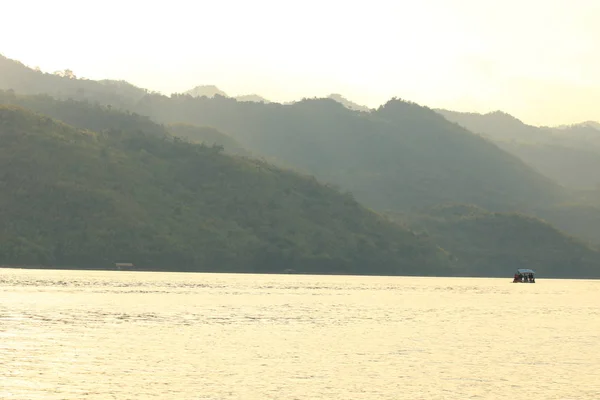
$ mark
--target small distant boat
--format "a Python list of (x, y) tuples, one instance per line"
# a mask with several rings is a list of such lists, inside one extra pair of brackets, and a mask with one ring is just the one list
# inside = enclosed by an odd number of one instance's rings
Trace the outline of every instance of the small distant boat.
[(517, 271), (514, 276), (513, 283), (535, 283), (535, 271), (531, 269), (517, 269)]

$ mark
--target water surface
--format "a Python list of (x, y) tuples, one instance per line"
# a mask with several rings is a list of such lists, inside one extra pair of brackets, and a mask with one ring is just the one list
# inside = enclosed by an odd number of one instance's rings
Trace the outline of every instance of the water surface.
[(600, 281), (538, 279), (537, 284), (511, 284), (511, 278), (495, 279), (200, 274), (0, 269), (0, 399), (335, 399), (600, 399)]

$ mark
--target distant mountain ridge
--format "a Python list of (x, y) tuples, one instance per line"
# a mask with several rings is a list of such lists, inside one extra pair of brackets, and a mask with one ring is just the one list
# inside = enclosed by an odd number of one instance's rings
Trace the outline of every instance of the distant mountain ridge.
[(270, 103), (270, 101), (263, 97), (255, 94), (252, 94), (248, 95), (244, 95), (236, 96), (235, 99), (241, 102), (249, 102), (266, 103)]
[(116, 260), (127, 260), (142, 268), (174, 270), (228, 272), (283, 272), (286, 268), (301, 273), (403, 274), (416, 275), (455, 274), (447, 254), (432, 243), (362, 207), (350, 197), (308, 178), (256, 160), (224, 155), (219, 146), (196, 145), (176, 139), (148, 134), (143, 129), (93, 131), (74, 127), (12, 105), (0, 105), (0, 185), (0, 265), (74, 266), (112, 268)]
[(130, 105), (142, 99), (149, 91), (139, 88), (125, 81), (103, 80), (98, 81), (76, 78), (72, 72), (50, 74), (32, 69), (19, 62), (0, 55), (0, 89), (13, 90), (20, 94), (46, 94), (61, 99), (86, 100), (129, 110)]
[(585, 127), (583, 128), (589, 127), (599, 131), (600, 133), (600, 122), (594, 121), (584, 121), (584, 122), (566, 125), (561, 125), (556, 128), (563, 129), (567, 129), (576, 126), (581, 127)]
[(51, 117), (60, 120), (80, 129), (88, 129), (100, 132), (117, 130), (129, 133), (139, 131), (158, 137), (174, 136), (186, 139), (194, 143), (204, 143), (208, 145), (218, 145), (224, 147), (225, 152), (235, 154), (249, 156), (249, 152), (240, 145), (234, 138), (211, 127), (177, 123), (164, 126), (151, 121), (149, 117), (116, 109), (109, 107), (82, 101), (66, 100), (59, 100), (47, 95), (17, 95), (11, 92), (0, 90), (0, 105), (16, 105)]
[(232, 97), (225, 92), (221, 90), (217, 87), (213, 85), (202, 85), (194, 88), (183, 93), (195, 97), (203, 97), (212, 98), (216, 96), (230, 97), (242, 102), (248, 102), (269, 103), (270, 101), (260, 96), (255, 94), (243, 95)]
[(203, 97), (203, 96), (211, 98), (217, 95), (228, 97), (226, 93), (213, 85), (201, 85), (193, 88), (183, 93), (196, 97)]
[(576, 197), (567, 203), (536, 207), (530, 212), (551, 222), (565, 231), (578, 236), (594, 244), (600, 244), (600, 128), (600, 124), (592, 121), (556, 127), (537, 127), (526, 124), (504, 112), (496, 112), (485, 114), (455, 112), (446, 110), (435, 110), (446, 118), (486, 137), (493, 141), (501, 148), (516, 156), (546, 176), (575, 191)]
[(450, 121), (455, 122), (474, 132), (479, 133), (492, 140), (500, 147), (517, 156), (547, 176), (555, 180), (564, 186), (578, 189), (594, 187), (600, 184), (600, 174), (595, 171), (600, 171), (600, 124), (591, 121), (577, 124), (552, 128), (548, 127), (537, 127), (525, 124), (519, 120), (503, 112), (496, 112), (485, 114), (455, 112), (446, 110), (435, 110)]
[(596, 277), (600, 269), (600, 250), (596, 247), (592, 247), (575, 238), (569, 236), (558, 230), (546, 222), (539, 219), (517, 213), (492, 213), (475, 206), (456, 204), (438, 206), (407, 215), (403, 215), (401, 220), (417, 231), (426, 231), (430, 237), (457, 258), (458, 263), (466, 268), (473, 274), (481, 276), (505, 276), (507, 265), (517, 268), (531, 268), (546, 276), (558, 277), (577, 276), (584, 278)]
[[(592, 190), (585, 192), (587, 208), (571, 203), (572, 195), (515, 157), (498, 149), (510, 142), (486, 139), (444, 119), (426, 107), (395, 99), (371, 112), (356, 112), (331, 99), (306, 99), (287, 105), (241, 101), (219, 95), (212, 98), (177, 95), (165, 96), (143, 90), (143, 97), (136, 99), (116, 94), (115, 100), (105, 94), (106, 86), (97, 82), (40, 73), (17, 63), (24, 88), (35, 93), (51, 88), (51, 96), (66, 99), (61, 102), (44, 101), (41, 96), (22, 104), (80, 127), (94, 126), (93, 130), (123, 131), (133, 135), (138, 128), (167, 137), (182, 136), (189, 141), (223, 145), (226, 151), (240, 149), (326, 181), (374, 209), (410, 213), (424, 206), (452, 203), (476, 204), (485, 209), (494, 211), (535, 213), (569, 232), (583, 235), (595, 244), (600, 242), (595, 215), (599, 198)], [(6, 96), (24, 97), (7, 91)], [(118, 110), (130, 110), (121, 116)], [(153, 120), (165, 124), (153, 126)], [(510, 231), (514, 225), (502, 225)]]
[(343, 105), (348, 109), (366, 112), (368, 112), (372, 110), (368, 107), (360, 105), (349, 100), (339, 94), (331, 94), (327, 97)]
[(508, 209), (523, 208), (535, 201), (550, 203), (562, 197), (562, 189), (486, 140), (446, 120), (431, 110), (408, 102), (393, 100), (371, 113), (357, 113), (330, 99), (307, 99), (290, 105), (249, 103), (242, 103), (224, 97), (208, 98), (170, 97), (150, 95), (138, 104), (136, 111), (162, 122), (178, 121), (200, 125), (212, 126), (233, 136), (245, 147), (257, 154), (284, 161), (287, 165), (339, 185), (355, 194), (357, 199), (374, 208), (400, 210), (420, 205), (450, 202), (463, 202), (474, 203), (490, 209)]

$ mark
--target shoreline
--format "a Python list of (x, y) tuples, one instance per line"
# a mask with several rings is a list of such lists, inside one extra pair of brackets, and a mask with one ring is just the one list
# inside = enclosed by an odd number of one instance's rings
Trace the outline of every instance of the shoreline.
[[(151, 272), (174, 273), (194, 273), (217, 274), (235, 274), (258, 275), (301, 275), (324, 276), (353, 276), (376, 277), (392, 277), (435, 278), (469, 278), (496, 279), (507, 278), (512, 283), (512, 276), (487, 276), (465, 275), (426, 275), (410, 274), (396, 275), (374, 274), (359, 274), (328, 272), (314, 273), (316, 272), (300, 272), (296, 271), (292, 272), (278, 271), (265, 272), (249, 271), (229, 271), (209, 269), (206, 270), (166, 269), (136, 267), (132, 268), (120, 269), (105, 267), (84, 267), (62, 266), (43, 266), (21, 265), (0, 265), (0, 269), (16, 269), (39, 270), (74, 271), (95, 271), (118, 272)], [(599, 280), (600, 277), (568, 277), (546, 276), (541, 280)]]

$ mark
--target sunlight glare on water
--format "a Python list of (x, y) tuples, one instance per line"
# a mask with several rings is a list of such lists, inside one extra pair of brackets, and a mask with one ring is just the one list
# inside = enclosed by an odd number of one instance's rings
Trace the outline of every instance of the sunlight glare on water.
[(0, 269), (0, 399), (333, 399), (600, 399), (600, 281), (539, 279), (536, 284), (511, 284), (511, 277), (498, 279), (155, 273)]

